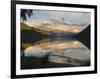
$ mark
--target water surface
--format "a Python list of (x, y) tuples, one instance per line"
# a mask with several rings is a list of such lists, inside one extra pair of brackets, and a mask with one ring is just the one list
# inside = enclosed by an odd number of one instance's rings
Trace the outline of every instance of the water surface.
[(79, 41), (75, 39), (70, 38), (58, 37), (54, 37), (43, 39), (41, 40), (36, 42), (30, 43), (24, 43), (23, 41), (22, 46), (23, 49), (21, 51), (21, 68), (24, 69), (40, 68), (44, 68), (57, 67), (70, 67), (85, 66), (89, 66), (90, 64), (90, 50), (83, 44)]

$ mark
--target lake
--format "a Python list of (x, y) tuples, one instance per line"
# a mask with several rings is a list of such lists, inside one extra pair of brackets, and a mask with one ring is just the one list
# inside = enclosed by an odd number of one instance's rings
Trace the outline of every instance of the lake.
[[(30, 69), (49, 68), (64, 67), (73, 67), (86, 66), (90, 66), (90, 51), (86, 46), (76, 39), (72, 38), (58, 37), (48, 37), (50, 38), (45, 38), (34, 42), (22, 42), (21, 47), (21, 69)], [(34, 41), (34, 39), (32, 40)]]

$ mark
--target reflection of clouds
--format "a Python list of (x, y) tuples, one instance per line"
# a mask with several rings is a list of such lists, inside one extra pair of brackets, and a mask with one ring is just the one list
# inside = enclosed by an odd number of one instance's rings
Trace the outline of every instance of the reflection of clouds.
[[(52, 52), (49, 57), (48, 60), (51, 62), (57, 63), (61, 63), (65, 64), (66, 63), (67, 64), (80, 65), (87, 63), (86, 61), (90, 61), (90, 51), (86, 48), (82, 47), (84, 48), (73, 48), (75, 49), (71, 48), (73, 49), (68, 49), (61, 51)], [(58, 52), (58, 53), (57, 54), (57, 52)]]
[(49, 56), (48, 60), (51, 62), (60, 63), (67, 63), (66, 58), (57, 56), (51, 56), (53, 55)]
[(26, 48), (24, 52), (25, 54), (25, 56), (30, 56), (41, 57), (45, 57), (49, 52), (49, 50), (44, 50), (41, 48), (39, 47), (31, 46), (27, 48)]
[(90, 58), (90, 53), (88, 49), (86, 48), (81, 49), (83, 48), (75, 48), (77, 49), (73, 49), (65, 50), (63, 55), (66, 56), (77, 59), (84, 60), (89, 60)]
[(36, 45), (34, 45), (43, 49), (52, 49), (50, 48), (55, 49), (58, 50), (56, 49), (60, 50), (72, 48), (79, 48), (84, 47), (84, 45), (78, 41), (77, 40), (71, 41), (67, 40), (69, 41), (56, 41), (58, 40), (54, 41), (50, 42), (50, 41), (46, 43), (39, 43)]
[(88, 48), (86, 47), (80, 42), (76, 40), (58, 41), (60, 40), (52, 41), (52, 43), (49, 39), (48, 42), (42, 43), (44, 42), (39, 42), (37, 43), (33, 46), (31, 46), (25, 49), (24, 52), (25, 56), (29, 56), (40, 57), (44, 57), (48, 55), (48, 61), (58, 63), (69, 64), (67, 63), (74, 64), (80, 64), (81, 61), (90, 61), (90, 52)]

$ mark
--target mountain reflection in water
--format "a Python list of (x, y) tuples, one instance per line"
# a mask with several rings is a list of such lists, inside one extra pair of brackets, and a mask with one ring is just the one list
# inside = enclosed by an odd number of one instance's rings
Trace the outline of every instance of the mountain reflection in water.
[(79, 41), (75, 39), (64, 39), (63, 37), (63, 39), (59, 37), (58, 37), (54, 39), (52, 38), (44, 39), (40, 41), (32, 43), (22, 43), (22, 48), (23, 46), (24, 50), (22, 50), (22, 66), (21, 64), (22, 69), (39, 68), (54, 67), (60, 67), (65, 66), (63, 67), (82, 66), (89, 66), (90, 64), (90, 50), (84, 45)]

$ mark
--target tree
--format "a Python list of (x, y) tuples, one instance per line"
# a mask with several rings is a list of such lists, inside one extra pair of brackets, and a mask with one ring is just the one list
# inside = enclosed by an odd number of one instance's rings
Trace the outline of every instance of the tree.
[(29, 18), (32, 14), (33, 16), (33, 11), (30, 9), (21, 9), (21, 17), (23, 21), (27, 20), (27, 15)]

